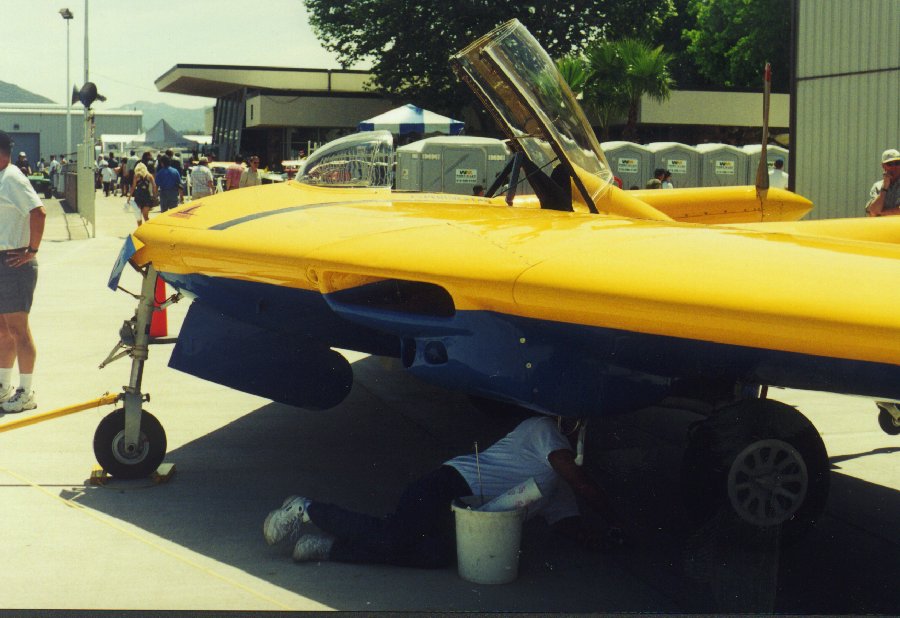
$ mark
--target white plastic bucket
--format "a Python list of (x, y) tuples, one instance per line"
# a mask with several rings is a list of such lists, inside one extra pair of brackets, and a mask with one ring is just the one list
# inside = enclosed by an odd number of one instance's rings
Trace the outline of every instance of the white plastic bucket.
[(505, 511), (478, 511), (467, 508), (465, 504), (455, 503), (451, 506), (455, 514), (458, 572), (461, 578), (474, 583), (485, 584), (501, 584), (511, 582), (517, 578), (522, 525), (526, 511), (522, 508)]

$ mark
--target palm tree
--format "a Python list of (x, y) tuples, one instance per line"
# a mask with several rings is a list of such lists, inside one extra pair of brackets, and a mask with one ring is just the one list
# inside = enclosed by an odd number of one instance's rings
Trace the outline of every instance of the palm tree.
[(570, 55), (559, 59), (555, 63), (558, 71), (566, 82), (569, 87), (576, 96), (581, 95), (588, 77), (588, 68), (585, 61), (581, 56), (574, 55)]
[(673, 59), (672, 55), (663, 51), (662, 46), (654, 48), (640, 39), (626, 38), (616, 41), (600, 41), (590, 46), (587, 51), (588, 77), (584, 87), (585, 99), (597, 110), (604, 128), (604, 136), (608, 137), (608, 123), (616, 117), (626, 113), (627, 120), (624, 135), (630, 137), (635, 136), (638, 110), (642, 96), (646, 95), (656, 101), (663, 101), (669, 98), (674, 82), (667, 67)]

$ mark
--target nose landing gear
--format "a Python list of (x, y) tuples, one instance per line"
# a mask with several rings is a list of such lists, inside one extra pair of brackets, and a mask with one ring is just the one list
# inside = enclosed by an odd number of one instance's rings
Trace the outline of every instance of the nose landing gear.
[(124, 323), (120, 331), (120, 340), (100, 366), (104, 367), (112, 361), (127, 355), (132, 358), (130, 378), (122, 396), (123, 406), (106, 416), (96, 428), (93, 443), (94, 453), (99, 464), (112, 476), (125, 479), (134, 479), (148, 476), (161, 464), (166, 453), (167, 444), (165, 431), (159, 421), (151, 414), (142, 408), (143, 403), (149, 401), (149, 395), (140, 393), (144, 364), (147, 359), (150, 341), (150, 325), (153, 312), (159, 310), (180, 299), (178, 293), (159, 307), (155, 306), (155, 293), (158, 274), (151, 264), (143, 268), (143, 282), (134, 317)]

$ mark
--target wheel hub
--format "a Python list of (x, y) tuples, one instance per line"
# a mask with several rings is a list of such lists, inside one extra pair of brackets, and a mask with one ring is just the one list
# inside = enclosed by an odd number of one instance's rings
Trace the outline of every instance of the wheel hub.
[(145, 434), (141, 431), (136, 448), (133, 447), (129, 449), (126, 445), (125, 434), (124, 429), (115, 436), (112, 446), (112, 452), (117, 461), (123, 464), (132, 465), (142, 462), (147, 457), (149, 450), (147, 447), (147, 440)]
[(801, 454), (787, 442), (776, 439), (766, 439), (751, 443), (736, 456), (729, 470), (727, 486), (730, 503), (740, 518), (755, 526), (771, 526), (783, 523), (791, 518), (803, 504), (809, 487), (809, 478), (806, 465)]

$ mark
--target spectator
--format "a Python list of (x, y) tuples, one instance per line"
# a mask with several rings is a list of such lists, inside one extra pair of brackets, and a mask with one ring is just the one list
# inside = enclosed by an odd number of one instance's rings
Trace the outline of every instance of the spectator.
[(225, 173), (225, 183), (226, 181), (225, 191), (239, 188), (241, 177), (244, 171), (243, 158), (241, 155), (236, 155), (234, 163), (228, 166)]
[(105, 160), (101, 162), (100, 171), (104, 194), (108, 198), (111, 192), (115, 193), (115, 184), (117, 177), (116, 170)]
[(19, 152), (17, 160), (15, 166), (21, 170), (25, 176), (29, 176), (33, 173), (29, 162), (28, 161), (27, 156), (25, 152)]
[(215, 189), (213, 176), (211, 171), (208, 166), (208, 158), (202, 155), (198, 164), (192, 168), (190, 177), (192, 190), (192, 199), (200, 199), (214, 193)]
[(670, 171), (665, 170), (662, 177), (661, 182), (661, 189), (674, 189), (674, 185), (671, 179), (672, 175)]
[(784, 159), (779, 158), (774, 161), (773, 169), (769, 170), (768, 174), (769, 178), (769, 188), (787, 189), (789, 176), (783, 169), (784, 165)]
[(261, 185), (261, 180), (258, 169), (259, 165), (259, 160), (258, 156), (254, 155), (249, 158), (249, 166), (242, 174), (239, 183), (239, 188)]
[(139, 162), (134, 168), (132, 185), (130, 190), (130, 194), (135, 202), (140, 211), (142, 219), (138, 219), (138, 227), (144, 221), (149, 221), (149, 212), (153, 205), (154, 201), (158, 194), (157, 187), (153, 176), (145, 163)]
[(155, 175), (155, 181), (159, 195), (161, 212), (165, 212), (172, 208), (177, 207), (179, 203), (183, 203), (183, 192), (181, 176), (176, 168), (172, 164), (171, 160), (168, 155), (162, 155), (159, 159), (159, 168)]
[(866, 207), (867, 216), (891, 216), (900, 214), (900, 151), (893, 149), (887, 149), (882, 154), (882, 168), (883, 172), (882, 179), (874, 183), (870, 191), (870, 200)]
[[(12, 138), (6, 133), (0, 130), (0, 201), (4, 206), (0, 211), (0, 302), (0, 403), (0, 413), (17, 413), (37, 407), (32, 386), (32, 379), (36, 356), (36, 346), (30, 330), (29, 317), (38, 275), (36, 256), (43, 236), (46, 212), (32, 185), (19, 168), (11, 163)], [(19, 387), (14, 390), (11, 385), (11, 371), (17, 362), (19, 370)]]

